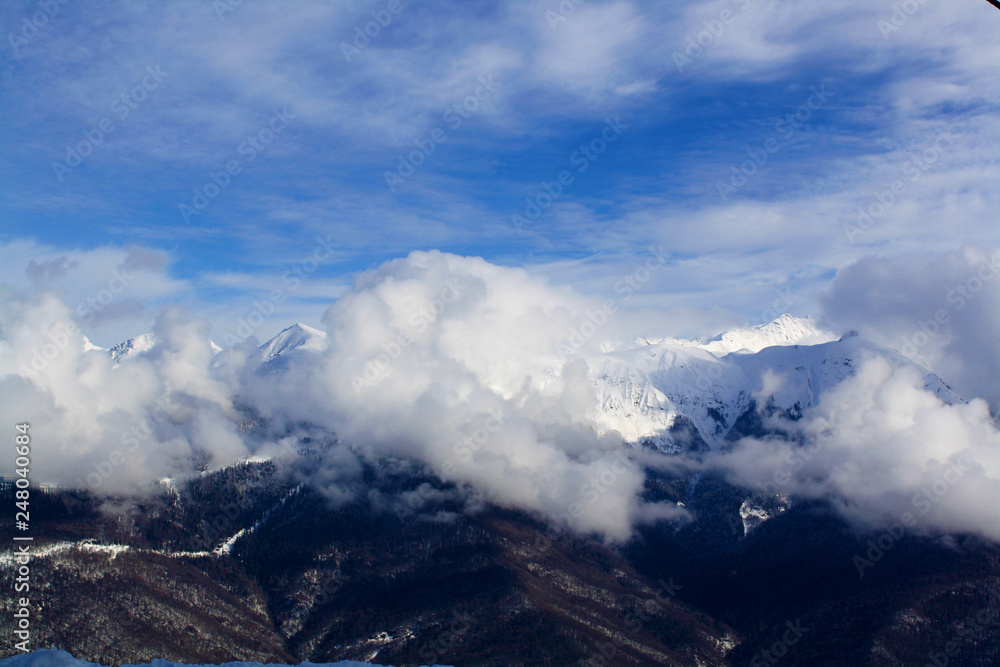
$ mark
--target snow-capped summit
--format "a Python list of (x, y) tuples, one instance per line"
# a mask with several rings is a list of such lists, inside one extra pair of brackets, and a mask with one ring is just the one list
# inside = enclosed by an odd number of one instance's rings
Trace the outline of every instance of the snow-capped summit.
[(710, 341), (672, 338), (637, 338), (633, 348), (610, 353), (588, 356), (587, 361), (598, 396), (598, 408), (594, 418), (600, 428), (620, 432), (627, 441), (653, 440), (666, 449), (675, 446), (669, 434), (680, 416), (692, 423), (710, 446), (720, 441), (751, 402), (753, 393), (759, 389), (756, 369), (745, 369), (740, 358), (752, 359), (761, 350), (773, 347), (779, 357), (781, 348), (799, 345), (809, 346), (836, 340), (836, 336), (818, 328), (812, 320), (785, 314), (770, 323), (731, 330)]
[(146, 333), (130, 339), (116, 345), (108, 351), (116, 365), (127, 359), (149, 351), (155, 344), (155, 339), (152, 333)]
[[(145, 333), (118, 344), (111, 348), (108, 352), (116, 365), (127, 359), (136, 357), (150, 351), (156, 344), (156, 339), (153, 333)], [(212, 350), (213, 354), (217, 355), (222, 352), (222, 348), (209, 338), (208, 342)]]
[[(816, 404), (822, 394), (854, 374), (869, 350), (886, 358), (896, 365), (913, 365), (908, 360), (857, 335), (836, 336), (819, 328), (812, 320), (785, 315), (767, 324), (731, 330), (709, 341), (672, 338), (636, 338), (630, 347), (600, 349), (584, 355), (597, 401), (589, 419), (599, 432), (617, 431), (628, 443), (649, 442), (667, 451), (677, 450), (691, 439), (691, 425), (710, 448), (720, 447), (738, 420), (761, 401), (774, 410), (802, 411)], [(251, 358), (258, 363), (258, 373), (277, 376), (287, 371), (297, 359), (323, 353), (328, 348), (328, 334), (308, 326), (295, 323), (258, 348)], [(928, 387), (948, 403), (962, 401), (941, 380), (923, 368)], [(554, 366), (545, 373), (555, 379), (560, 369)]]
[(836, 340), (836, 336), (819, 328), (812, 318), (801, 318), (785, 313), (769, 323), (732, 329), (706, 341), (704, 338), (692, 339), (683, 339), (672, 337), (636, 337), (632, 342), (637, 346), (664, 344), (675, 346), (685, 346), (698, 347), (720, 357), (733, 353), (744, 354), (755, 353), (767, 347), (803, 344), (812, 345)]
[(261, 364), (266, 363), (299, 348), (304, 351), (320, 352), (326, 348), (327, 342), (327, 333), (300, 323), (296, 323), (282, 331), (270, 340), (259, 347), (256, 354)]
[(755, 353), (767, 347), (801, 344), (810, 345), (828, 342), (836, 340), (836, 336), (819, 328), (811, 318), (799, 318), (786, 313), (769, 323), (750, 327), (737, 328), (721, 335), (703, 346), (707, 350), (718, 356), (734, 353)]
[(97, 351), (107, 351), (106, 349), (96, 345), (91, 342), (88, 337), (84, 336), (82, 338), (82, 348), (84, 352)]
[[(812, 321), (785, 315), (766, 325), (733, 330), (708, 343), (670, 339), (645, 339), (631, 349), (586, 357), (598, 398), (598, 407), (593, 419), (602, 431), (616, 430), (629, 442), (648, 440), (667, 450), (678, 447), (670, 433), (680, 417), (693, 425), (711, 448), (722, 442), (741, 415), (753, 407), (759, 397), (776, 410), (802, 410), (814, 405), (822, 394), (854, 374), (867, 351), (875, 352), (897, 366), (914, 365), (902, 356), (873, 344), (856, 334), (838, 338), (817, 328)], [(928, 389), (950, 404), (963, 400), (927, 369), (921, 368)], [(763, 398), (759, 393), (770, 383), (773, 394)]]

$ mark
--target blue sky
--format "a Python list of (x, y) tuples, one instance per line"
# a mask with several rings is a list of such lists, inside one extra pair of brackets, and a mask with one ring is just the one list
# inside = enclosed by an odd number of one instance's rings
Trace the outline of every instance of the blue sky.
[[(276, 288), (287, 296), (259, 332), (262, 340), (296, 319), (317, 326), (325, 306), (347, 291), (356, 273), (416, 250), (437, 249), (523, 268), (586, 293), (604, 293), (645, 258), (650, 246), (664, 247), (672, 261), (645, 288), (636, 303), (657, 310), (664, 333), (691, 335), (759, 319), (780, 293), (794, 295), (791, 312), (810, 315), (837, 271), (869, 255), (943, 253), (967, 244), (998, 246), (1000, 103), (1000, 14), (984, 0), (817, 3), (763, 0), (653, 3), (593, 0), (481, 2), (81, 2), (3, 2), (0, 53), (0, 280), (13, 290), (63, 289), (71, 306), (101, 292), (124, 265), (130, 276), (120, 296), (84, 329), (103, 346), (148, 329), (160, 303), (185, 302), (223, 332)], [(893, 200), (863, 231), (855, 229), (859, 208), (870, 210), (887, 192)], [(516, 229), (511, 216), (525, 213), (528, 199), (544, 205), (526, 228)], [(385, 174), (398, 174), (401, 160), (422, 163), (390, 190)], [(573, 178), (550, 203), (543, 194), (565, 171)], [(325, 244), (337, 249), (317, 265), (307, 264)], [(304, 279), (293, 290), (283, 278), (297, 269)], [(182, 208), (201, 202), (204, 210), (185, 216)], [(88, 152), (78, 163), (68, 149)]]

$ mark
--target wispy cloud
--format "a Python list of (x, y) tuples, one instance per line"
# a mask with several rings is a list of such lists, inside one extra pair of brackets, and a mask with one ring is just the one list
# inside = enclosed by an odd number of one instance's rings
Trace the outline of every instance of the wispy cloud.
[[(339, 279), (416, 248), (439, 248), (548, 270), (580, 257), (641, 255), (649, 244), (665, 244), (682, 259), (649, 291), (682, 307), (724, 307), (732, 318), (748, 317), (778, 287), (797, 280), (804, 310), (838, 268), (888, 247), (911, 252), (953, 250), (956, 236), (984, 241), (995, 237), (996, 163), (988, 147), (996, 142), (1000, 86), (992, 8), (982, 2), (924, 3), (901, 19), (893, 9), (855, 1), (837, 6), (750, 0), (718, 0), (660, 6), (620, 0), (541, 4), (516, 0), (491, 4), (403, 3), (383, 27), (376, 16), (383, 6), (366, 2), (240, 3), (220, 17), (212, 5), (186, 0), (130, 7), (67, 3), (26, 44), (6, 45), (0, 90), (8, 110), (0, 135), (0, 214), (5, 233), (56, 249), (93, 248), (116, 242), (154, 245), (178, 256), (170, 271), (211, 302), (216, 286), (199, 275), (264, 273), (309, 251), (317, 234), (334, 234), (340, 243)], [(620, 116), (630, 129), (520, 235), (510, 227), (509, 216), (570, 165), (571, 156), (594, 137), (609, 116)], [(484, 76), (501, 84), (395, 193), (386, 189), (385, 174), (472, 92)], [(277, 106), (296, 118), (188, 224), (178, 214), (266, 123)], [(717, 186), (777, 135), (781, 147), (723, 202)], [(864, 233), (849, 238), (843, 229), (901, 178), (906, 188)], [(809, 99), (813, 86), (830, 91), (830, 99), (786, 140), (777, 125)], [(61, 181), (52, 169), (107, 119), (115, 125)], [(618, 264), (592, 261), (584, 272), (560, 271), (567, 282), (613, 284)], [(902, 167), (928, 150), (943, 131), (954, 140), (914, 181)], [(17, 1), (0, 8), (0, 25), (16, 34), (37, 4)], [(343, 51), (372, 20), (379, 28), (349, 60)], [(136, 92), (149, 68), (168, 73), (154, 89)]]

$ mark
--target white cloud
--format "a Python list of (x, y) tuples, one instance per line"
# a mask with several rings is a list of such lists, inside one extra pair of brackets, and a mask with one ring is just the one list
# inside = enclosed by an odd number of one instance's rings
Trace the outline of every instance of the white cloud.
[(7, 293), (0, 304), (0, 392), (4, 396), (0, 413), (9, 424), (29, 422), (32, 441), (31, 471), (33, 479), (112, 492), (127, 492), (161, 477), (187, 474), (204, 464), (215, 466), (227, 464), (248, 453), (238, 433), (228, 389), (210, 376), (209, 363), (213, 353), (208, 344), (206, 322), (187, 318), (172, 306), (161, 313), (154, 329), (158, 344), (148, 353), (116, 367), (105, 350), (86, 349), (69, 307), (54, 292), (46, 292), (24, 300)]
[(176, 300), (190, 291), (190, 284), (171, 275), (170, 268), (173, 258), (168, 252), (140, 246), (117, 247), (109, 245), (88, 250), (60, 249), (23, 240), (16, 240), (7, 244), (0, 244), (0, 283), (22, 294), (38, 294), (47, 290), (58, 291), (86, 335), (99, 344), (112, 345), (127, 337), (148, 331), (155, 318), (155, 312), (149, 309), (149, 305)]
[(324, 318), (331, 341), (323, 362), (293, 363), (276, 392), (273, 379), (244, 374), (241, 395), (270, 417), (289, 424), (309, 422), (325, 425), (346, 442), (377, 455), (414, 457), (446, 480), (470, 486), (492, 502), (564, 519), (575, 530), (600, 533), (611, 539), (627, 539), (635, 522), (668, 510), (646, 508), (637, 500), (645, 476), (618, 437), (597, 435), (589, 418), (597, 404), (581, 360), (565, 366), (556, 349), (600, 302), (545, 283), (521, 270), (499, 267), (478, 259), (432, 252), (416, 253), (359, 276), (354, 290), (331, 307)]
[(600, 4), (582, 4), (566, 16), (556, 13), (559, 18), (553, 18), (550, 12), (545, 22), (537, 21), (541, 47), (535, 56), (537, 76), (547, 88), (564, 88), (587, 99), (613, 98), (619, 104), (633, 94), (650, 92), (656, 88), (655, 79), (643, 77), (641, 65), (646, 54), (640, 45), (646, 43), (652, 26), (641, 16), (632, 3), (619, 1)]
[[(330, 343), (318, 357), (288, 356), (284, 372), (261, 374), (247, 360), (247, 346), (213, 360), (207, 324), (172, 307), (162, 310), (154, 329), (156, 347), (115, 367), (105, 352), (85, 350), (72, 330), (71, 309), (52, 291), (28, 298), (7, 294), (0, 310), (0, 385), (6, 397), (0, 415), (10, 423), (31, 422), (36, 445), (33, 467), (39, 478), (73, 484), (93, 475), (100, 489), (126, 490), (151, 479), (189, 474), (202, 465), (222, 465), (255, 453), (285, 451), (300, 438), (336, 434), (318, 481), (335, 503), (363, 495), (360, 460), (410, 459), (465, 491), (470, 505), (486, 501), (540, 513), (576, 530), (623, 541), (639, 521), (690, 519), (682, 507), (641, 503), (645, 466), (671, 466), (676, 459), (628, 448), (616, 433), (603, 434), (594, 421), (598, 401), (582, 357), (559, 354), (572, 331), (602, 307), (602, 300), (552, 285), (522, 270), (437, 252), (417, 252), (360, 275), (352, 289), (328, 309), (324, 317)], [(1000, 499), (1000, 437), (984, 400), (950, 406), (925, 389), (923, 371), (893, 363), (874, 353), (861, 361), (857, 374), (825, 393), (800, 421), (779, 424), (793, 439), (748, 439), (708, 462), (750, 488), (762, 483), (794, 496), (830, 499), (850, 519), (869, 528), (910, 513), (921, 530), (975, 532), (1000, 540), (1000, 525), (990, 508)], [(948, 286), (987, 256), (973, 248), (944, 258), (873, 261), (843, 271), (829, 297), (829, 311), (893, 329), (927, 303), (927, 284)], [(608, 341), (624, 341), (648, 323), (644, 311), (622, 308), (578, 348), (593, 351)], [(235, 403), (251, 405), (270, 421), (273, 437), (251, 442), (238, 430)], [(970, 309), (975, 336), (986, 337), (998, 319)], [(964, 337), (942, 337), (941, 360), (954, 353), (968, 365), (974, 358), (948, 346)], [(400, 498), (419, 509), (443, 499), (417, 490), (425, 499)], [(986, 308), (986, 289), (965, 308)], [(766, 374), (765, 392), (779, 390), (780, 382)], [(47, 267), (54, 275), (69, 265), (57, 262)]]
[(896, 367), (886, 359), (872, 354), (860, 364), (857, 374), (831, 390), (797, 422), (778, 420), (791, 438), (743, 439), (732, 451), (718, 456), (713, 464), (728, 472), (730, 480), (754, 489), (800, 497), (830, 499), (846, 518), (869, 529), (895, 522), (922, 531), (951, 533), (972, 532), (1000, 541), (1000, 519), (994, 509), (1000, 501), (1000, 435), (983, 400), (975, 400), (967, 404), (948, 405), (924, 387), (924, 375), (913, 367)]
[(1000, 251), (970, 245), (949, 253), (864, 258), (840, 271), (822, 300), (826, 317), (835, 327), (856, 329), (928, 367), (947, 380), (961, 395), (986, 398), (995, 407), (1000, 399), (1000, 352), (997, 348), (997, 324), (1000, 320)]
[[(207, 323), (168, 306), (156, 319), (154, 348), (115, 366), (105, 351), (85, 351), (68, 306), (53, 292), (22, 298), (8, 295), (0, 310), (0, 382), (9, 397), (0, 412), (10, 423), (28, 421), (33, 427), (37, 478), (73, 485), (94, 477), (93, 488), (121, 491), (160, 477), (184, 476), (204, 465), (224, 465), (251, 454), (259, 443), (246, 441), (237, 428), (236, 402), (250, 404), (271, 421), (274, 434), (314, 435), (317, 426), (340, 440), (329, 452), (321, 485), (338, 502), (356, 496), (360, 487), (358, 457), (401, 457), (418, 461), (436, 475), (499, 505), (539, 512), (576, 531), (598, 533), (611, 540), (627, 539), (636, 521), (685, 518), (686, 512), (671, 505), (648, 507), (639, 500), (645, 473), (619, 435), (599, 435), (593, 420), (597, 398), (582, 360), (559, 353), (574, 329), (603, 306), (600, 299), (549, 285), (523, 271), (438, 252), (417, 252), (359, 276), (353, 289), (330, 307), (324, 318), (331, 344), (320, 359), (288, 358), (285, 373), (260, 375), (248, 361), (245, 345), (214, 359)], [(578, 348), (582, 352), (632, 326), (624, 312)]]

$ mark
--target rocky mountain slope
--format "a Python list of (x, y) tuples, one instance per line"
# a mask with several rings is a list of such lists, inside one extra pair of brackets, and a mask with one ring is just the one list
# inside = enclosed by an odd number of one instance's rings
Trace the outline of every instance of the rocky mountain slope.
[[(444, 493), (448, 489), (405, 461), (382, 461), (367, 472), (377, 492), (360, 501), (334, 507), (308, 484), (308, 466), (259, 461), (202, 475), (171, 488), (163, 486), (138, 505), (66, 491), (35, 492), (38, 542), (32, 562), (33, 647), (59, 646), (82, 658), (106, 664), (146, 662), (157, 656), (180, 662), (217, 663), (235, 659), (285, 663), (351, 660), (397, 665), (757, 665), (776, 645), (787, 665), (920, 664), (955, 639), (962, 650), (949, 664), (992, 665), (1000, 656), (1000, 549), (973, 537), (938, 538), (857, 534), (820, 503), (797, 503), (748, 533), (739, 511), (748, 494), (708, 475), (693, 490), (685, 479), (655, 473), (646, 485), (648, 497), (679, 499), (698, 513), (698, 521), (679, 528), (665, 523), (646, 527), (628, 544), (616, 546), (555, 529), (526, 514), (488, 506), (463, 514), (446, 493), (433, 496), (426, 507), (385, 504), (428, 483)], [(1, 585), (13, 585), (12, 558), (0, 559)], [(854, 558), (874, 558), (873, 566), (860, 578)], [(788, 624), (801, 630), (793, 645), (786, 643)]]

